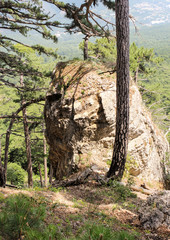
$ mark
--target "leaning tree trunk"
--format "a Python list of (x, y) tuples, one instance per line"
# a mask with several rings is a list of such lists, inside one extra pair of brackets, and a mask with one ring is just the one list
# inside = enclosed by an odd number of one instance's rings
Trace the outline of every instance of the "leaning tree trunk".
[(108, 173), (107, 174), (108, 177), (115, 176), (113, 177), (117, 179), (121, 179), (124, 171), (127, 153), (128, 138), (129, 126), (129, 0), (116, 0), (116, 25), (117, 47), (117, 88), (116, 92), (117, 102), (116, 125), (116, 133), (114, 146), (113, 151), (113, 156), (111, 165)]
[[(26, 147), (27, 163), (28, 180), (28, 186), (31, 187), (33, 186), (32, 169), (32, 165), (31, 150), (31, 143), (29, 129), (28, 125), (27, 116), (26, 108), (23, 108), (22, 111), (23, 115), (23, 119), (24, 131)], [(23, 75), (21, 75), (21, 80), (20, 78), (21, 84), (21, 86), (24, 86), (23, 77)], [(22, 98), (21, 105), (24, 105), (25, 104), (25, 100), (23, 99)]]

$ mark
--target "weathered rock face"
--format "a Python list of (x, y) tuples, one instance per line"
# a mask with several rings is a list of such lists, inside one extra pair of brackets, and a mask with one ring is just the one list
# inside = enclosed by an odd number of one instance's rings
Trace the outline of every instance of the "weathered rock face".
[(141, 223), (145, 229), (156, 229), (162, 226), (163, 226), (169, 229), (170, 231), (170, 191), (165, 191), (149, 196), (147, 200), (143, 205), (139, 211), (139, 219)]
[[(45, 107), (46, 135), (48, 143), (50, 147), (50, 154), (49, 156), (53, 166), (56, 178), (59, 179), (64, 175), (69, 175), (75, 166), (81, 164), (97, 165), (102, 168), (109, 168), (107, 163), (111, 161), (113, 145), (115, 133), (116, 99), (116, 86), (114, 77), (106, 73), (101, 75), (97, 67), (86, 63), (73, 63), (67, 66), (60, 64), (56, 70), (55, 77), (51, 84), (50, 90), (47, 96)], [(132, 84), (130, 91), (130, 126), (129, 145), (128, 149), (130, 158), (130, 173), (135, 176), (152, 180), (162, 180), (163, 174), (161, 163), (165, 156), (168, 146), (166, 139), (152, 121), (150, 114), (143, 105), (141, 96), (136, 85)]]

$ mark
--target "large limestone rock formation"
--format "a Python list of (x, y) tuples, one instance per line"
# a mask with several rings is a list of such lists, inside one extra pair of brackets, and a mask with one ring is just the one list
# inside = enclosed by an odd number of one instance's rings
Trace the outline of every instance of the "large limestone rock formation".
[[(93, 64), (81, 62), (73, 62), (68, 64), (62, 63), (58, 64), (57, 68), (46, 99), (45, 109), (46, 135), (48, 143), (50, 147), (50, 153), (49, 157), (54, 169), (54, 174), (57, 179), (61, 178), (65, 175), (69, 175), (73, 169), (80, 164), (91, 165), (96, 165), (107, 172), (108, 164), (111, 160), (115, 131), (116, 99), (116, 91), (115, 76), (101, 72), (106, 70)], [(164, 160), (168, 147), (167, 142), (160, 130), (155, 125), (152, 121), (150, 113), (146, 109), (142, 101), (142, 98), (136, 85), (132, 83), (130, 90), (130, 129), (128, 153), (128, 162), (129, 170), (132, 175), (145, 179), (156, 180), (162, 180), (163, 176), (162, 161)]]

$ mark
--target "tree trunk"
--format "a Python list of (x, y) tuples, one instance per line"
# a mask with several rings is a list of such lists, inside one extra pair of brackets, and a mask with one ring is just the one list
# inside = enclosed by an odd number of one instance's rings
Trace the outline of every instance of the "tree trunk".
[(3, 135), (0, 135), (0, 187), (5, 187), (5, 180), (4, 169), (2, 165), (1, 151), (1, 136)]
[(7, 175), (7, 169), (8, 159), (9, 143), (11, 131), (13, 124), (15, 120), (15, 119), (14, 115), (10, 121), (10, 123), (6, 133), (5, 149), (4, 165), (4, 171), (5, 183), (6, 185)]
[(137, 83), (138, 79), (138, 75), (139, 67), (137, 67), (136, 71), (134, 73), (134, 82)]
[(0, 187), (5, 187), (5, 182), (6, 184), (5, 178), (5, 174), (4, 169), (2, 165), (2, 163), (0, 160)]
[(41, 187), (43, 187), (43, 180), (42, 176), (41, 167), (40, 163), (38, 163), (39, 172), (40, 176), (40, 179)]
[(49, 183), (52, 184), (53, 172), (53, 168), (51, 162), (50, 164), (50, 172), (49, 179)]
[(4, 169), (5, 183), (6, 185), (6, 176), (7, 170), (8, 158), (9, 144), (10, 136), (13, 124), (15, 122), (15, 118), (23, 109), (32, 104), (35, 103), (45, 100), (45, 98), (43, 97), (38, 98), (40, 99), (33, 99), (22, 106), (18, 109), (17, 110), (16, 112), (12, 114), (9, 126), (6, 133), (5, 149), (4, 160)]
[(115, 176), (113, 177), (117, 179), (121, 179), (124, 171), (127, 153), (128, 138), (129, 126), (129, 0), (116, 0), (116, 25), (117, 47), (117, 86), (116, 95), (117, 101), (116, 124), (116, 133), (114, 145), (113, 152), (112, 162), (108, 173), (107, 174), (108, 177)]
[(44, 186), (47, 187), (47, 157), (46, 156), (47, 152), (47, 148), (45, 135), (44, 124), (43, 125), (43, 139), (44, 153)]
[[(23, 119), (24, 131), (26, 147), (27, 160), (27, 164), (28, 180), (28, 186), (31, 187), (33, 186), (32, 171), (32, 167), (31, 150), (31, 144), (29, 130), (27, 118), (27, 115), (26, 108), (23, 108), (22, 112), (23, 114)], [(21, 80), (20, 78), (21, 83), (21, 86), (24, 86), (23, 77), (23, 75), (21, 75)], [(24, 105), (25, 104), (25, 100), (23, 98), (21, 101), (21, 105)]]
[(1, 139), (2, 135), (0, 135), (0, 164), (2, 164), (1, 160), (2, 162), (2, 152)]
[(89, 56), (88, 55), (88, 42), (89, 38), (90, 37), (86, 36), (84, 42), (84, 60), (87, 60)]

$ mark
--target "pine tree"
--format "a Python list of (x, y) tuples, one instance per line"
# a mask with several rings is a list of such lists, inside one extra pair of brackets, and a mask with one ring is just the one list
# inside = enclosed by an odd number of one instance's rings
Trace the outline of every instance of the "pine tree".
[(109, 170), (106, 177), (113, 177), (118, 179), (122, 178), (125, 166), (126, 159), (127, 153), (128, 140), (129, 124), (129, 0), (116, 0), (116, 26), (117, 48), (117, 57), (116, 76), (117, 74), (116, 91), (117, 108), (116, 117), (116, 132), (114, 145), (113, 152), (112, 162)]
[(4, 84), (6, 79), (11, 77), (20, 75), (20, 72), (27, 76), (32, 76), (33, 74), (37, 75), (37, 71), (32, 67), (30, 67), (28, 62), (23, 62), (20, 55), (14, 47), (14, 44), (18, 43), (32, 48), (40, 53), (54, 54), (48, 51), (43, 47), (39, 45), (34, 45), (30, 46), (19, 40), (15, 38), (9, 37), (8, 32), (15, 32), (24, 36), (27, 37), (29, 31), (35, 31), (42, 35), (46, 39), (50, 39), (57, 43), (57, 37), (51, 34), (51, 26), (58, 26), (60, 23), (56, 21), (54, 22), (50, 21), (51, 17), (44, 11), (41, 1), (35, 0), (30, 1), (30, 0), (26, 1), (18, 0), (19, 1), (11, 0), (2, 0), (0, 3), (0, 28), (4, 30), (0, 35), (0, 44), (1, 48), (0, 53), (0, 79)]
[[(88, 59), (88, 41), (90, 37), (107, 37), (111, 36), (114, 31), (114, 29), (115, 25), (106, 19), (92, 11), (92, 6), (94, 6), (98, 5), (99, 1), (97, 0), (88, 0), (83, 3), (78, 7), (74, 4), (65, 3), (67, 4), (52, 0), (45, 0), (48, 2), (54, 4), (61, 10), (65, 12), (65, 17), (72, 21), (71, 22), (71, 23), (65, 25), (65, 29), (71, 34), (72, 33), (76, 33), (81, 32), (85, 37), (84, 45), (83, 49), (84, 55), (84, 60)], [(108, 7), (108, 9), (115, 10), (115, 4), (113, 1), (107, 0), (101, 0), (102, 3)]]
[[(101, 61), (102, 63), (106, 63), (108, 65), (112, 65), (112, 68), (115, 67), (116, 63), (116, 40), (114, 37), (110, 38), (111, 37), (107, 38), (104, 37), (104, 38), (95, 39), (97, 40), (93, 43), (91, 42), (88, 43), (88, 52), (89, 58), (95, 59)], [(84, 42), (82, 42), (79, 45), (79, 47), (82, 51), (84, 48)]]
[(154, 72), (154, 65), (159, 65), (162, 60), (160, 57), (156, 57), (155, 52), (154, 54), (154, 49), (149, 49), (142, 47), (137, 47), (135, 43), (131, 43), (133, 44), (130, 47), (130, 69), (132, 73), (132, 76), (135, 82), (139, 81), (138, 80), (138, 74), (140, 73), (146, 75), (148, 75)]

